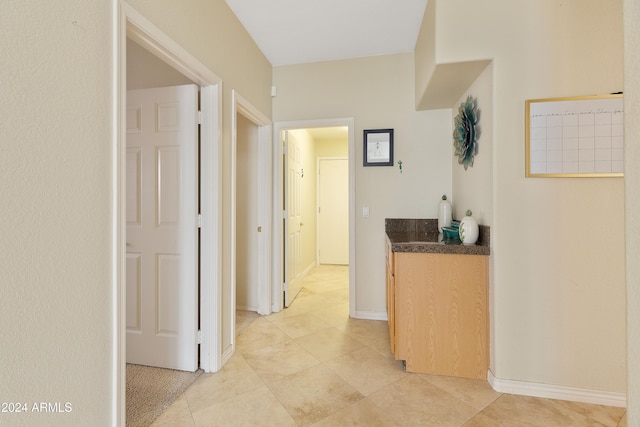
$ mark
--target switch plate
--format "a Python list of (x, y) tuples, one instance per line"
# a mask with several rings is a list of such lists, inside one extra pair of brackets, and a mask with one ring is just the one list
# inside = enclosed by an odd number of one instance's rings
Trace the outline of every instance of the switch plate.
[(368, 218), (369, 216), (370, 211), (368, 206), (364, 206), (362, 209), (362, 217), (364, 218)]

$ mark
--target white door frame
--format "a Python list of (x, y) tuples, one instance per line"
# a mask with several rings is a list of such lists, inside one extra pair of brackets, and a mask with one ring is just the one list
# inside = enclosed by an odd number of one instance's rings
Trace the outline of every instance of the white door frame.
[(113, 222), (114, 280), (113, 291), (114, 305), (113, 328), (114, 346), (113, 385), (114, 405), (112, 409), (117, 424), (125, 425), (126, 313), (126, 132), (126, 38), (130, 38), (200, 86), (202, 119), (201, 128), (201, 265), (200, 282), (201, 302), (200, 306), (202, 343), (200, 349), (200, 367), (207, 372), (215, 372), (221, 368), (221, 303), (222, 263), (221, 259), (222, 203), (222, 158), (220, 129), (222, 121), (222, 80), (214, 73), (124, 1), (120, 1), (118, 5), (116, 43), (117, 90), (115, 104), (117, 111), (114, 125), (116, 138), (112, 153), (115, 178), (113, 184), (114, 210), (112, 214)]
[(355, 317), (356, 300), (357, 298), (355, 285), (356, 281), (355, 260), (356, 253), (355, 248), (355, 159), (355, 135), (354, 118), (334, 118), (332, 119), (324, 119), (275, 122), (273, 136), (274, 145), (273, 154), (273, 227), (272, 268), (272, 311), (277, 312), (283, 310), (283, 274), (284, 248), (282, 239), (283, 231), (283, 196), (282, 192), (283, 182), (283, 150), (281, 134), (285, 130), (344, 126), (348, 128), (349, 185), (349, 312), (351, 317)]
[(241, 114), (258, 127), (258, 169), (257, 173), (259, 182), (257, 203), (258, 207), (258, 223), (262, 230), (258, 237), (258, 313), (264, 315), (271, 314), (271, 253), (270, 249), (272, 232), (271, 231), (271, 214), (272, 210), (271, 201), (272, 188), (271, 181), (271, 174), (272, 142), (271, 137), (272, 129), (271, 120), (233, 89), (232, 94), (232, 100), (231, 177), (231, 297), (228, 309), (230, 316), (229, 323), (232, 327), (231, 334), (231, 352), (223, 356), (223, 363), (232, 356), (235, 349), (236, 285), (237, 248), (236, 243), (236, 189), (237, 159), (237, 113)]

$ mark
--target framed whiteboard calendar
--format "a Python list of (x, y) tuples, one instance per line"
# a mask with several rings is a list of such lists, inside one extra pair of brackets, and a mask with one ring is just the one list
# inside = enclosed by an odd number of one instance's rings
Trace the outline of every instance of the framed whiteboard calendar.
[(525, 100), (525, 177), (623, 177), (624, 150), (623, 99), (622, 93), (609, 95)]

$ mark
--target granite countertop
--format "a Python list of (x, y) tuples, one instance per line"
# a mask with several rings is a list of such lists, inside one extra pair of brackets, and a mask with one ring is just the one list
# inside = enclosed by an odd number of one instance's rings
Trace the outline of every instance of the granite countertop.
[(433, 219), (385, 219), (385, 225), (386, 237), (389, 242), (393, 252), (434, 253), (452, 254), (485, 255), (490, 255), (490, 231), (488, 226), (479, 226), (480, 229), (479, 238), (476, 244), (472, 245), (464, 245), (459, 242), (445, 241), (442, 240), (442, 235), (438, 233), (437, 220)]

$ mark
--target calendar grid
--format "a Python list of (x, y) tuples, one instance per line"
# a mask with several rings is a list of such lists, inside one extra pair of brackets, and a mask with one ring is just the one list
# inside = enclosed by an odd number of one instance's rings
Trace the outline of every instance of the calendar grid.
[(623, 176), (623, 95), (607, 95), (609, 96), (563, 98), (535, 100), (526, 100), (526, 177), (544, 176)]

